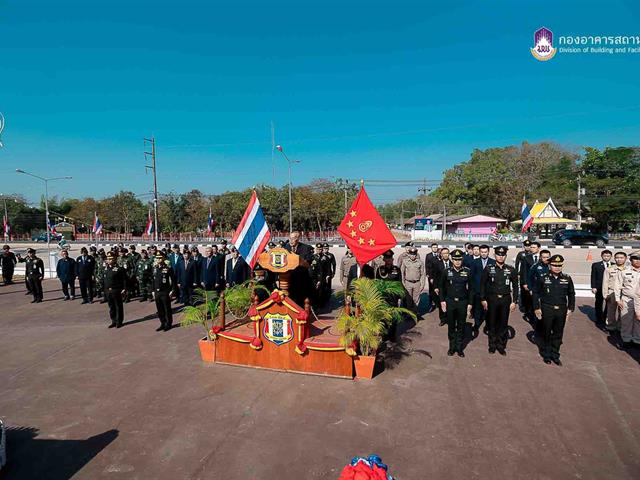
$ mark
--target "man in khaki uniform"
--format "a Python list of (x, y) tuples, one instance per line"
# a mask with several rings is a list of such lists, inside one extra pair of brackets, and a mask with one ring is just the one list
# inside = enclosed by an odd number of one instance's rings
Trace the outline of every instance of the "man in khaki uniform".
[[(397, 266), (402, 269), (402, 263), (409, 257), (410, 253), (410, 251), (415, 247), (414, 242), (410, 241), (404, 244), (405, 251), (401, 253), (400, 254), (397, 259)], [(418, 258), (420, 258), (419, 254), (418, 253)]]
[(617, 277), (623, 272), (628, 269), (626, 266), (627, 255), (623, 252), (617, 252), (614, 257), (615, 263), (606, 269), (603, 275), (602, 291), (606, 302), (606, 314), (605, 323), (607, 330), (616, 331), (620, 329), (620, 312), (615, 297), (614, 288)]
[(426, 277), (425, 267), (422, 261), (418, 256), (417, 248), (411, 247), (408, 251), (408, 255), (403, 261), (400, 267), (402, 282), (413, 302), (412, 308), (417, 312), (421, 294), (425, 287)]
[(615, 282), (614, 291), (615, 299), (620, 309), (620, 329), (624, 347), (629, 348), (633, 347), (633, 344), (640, 345), (640, 321), (636, 312), (640, 310), (640, 298), (639, 294), (640, 288), (640, 253), (634, 253), (629, 256), (631, 263), (631, 268), (620, 273)]
[(352, 253), (350, 249), (347, 249), (345, 256), (341, 259), (340, 270), (340, 281), (343, 288), (346, 288), (348, 283), (348, 278), (349, 272), (352, 266), (356, 264), (356, 260)]

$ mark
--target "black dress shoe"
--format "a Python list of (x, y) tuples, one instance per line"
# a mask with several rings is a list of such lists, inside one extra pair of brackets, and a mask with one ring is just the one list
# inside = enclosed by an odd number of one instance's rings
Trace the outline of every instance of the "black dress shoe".
[(24, 294), (27, 295), (31, 295), (32, 293), (28, 291)]
[(70, 298), (65, 296), (63, 299), (63, 301), (68, 301), (69, 299)]
[(39, 301), (35, 299), (30, 302), (31, 303), (36, 303)]
[(171, 330), (172, 329), (172, 325), (168, 325), (166, 326), (165, 326), (164, 330), (167, 331)]
[(90, 303), (88, 301), (84, 300), (80, 303), (83, 304), (85, 304)]
[(443, 326), (447, 324), (446, 323), (445, 321), (440, 321), (439, 326)]
[(116, 327), (116, 324), (113, 323), (109, 325), (108, 328), (112, 328)]
[(465, 356), (464, 352), (461, 350), (460, 350), (457, 352), (459, 357), (464, 358)]
[(496, 350), (495, 348), (489, 348), (488, 350), (490, 354), (495, 354)]
[(165, 326), (163, 325), (159, 326), (161, 327), (156, 328), (155, 332), (156, 331), (157, 332), (165, 330)]
[(117, 329), (122, 328), (123, 325), (121, 324), (117, 324), (116, 327)]
[(455, 352), (451, 349), (449, 351), (448, 349), (447, 355), (449, 356), (453, 356)]
[(551, 359), (545, 358), (544, 361), (545, 364), (550, 364), (552, 363)]
[(506, 356), (507, 354), (506, 350), (504, 349), (498, 349), (498, 351), (502, 356)]
[(39, 299), (35, 302), (38, 303), (42, 303), (43, 301), (43, 299)]
[(552, 359), (553, 363), (557, 365), (558, 366), (562, 366), (562, 363), (560, 359)]

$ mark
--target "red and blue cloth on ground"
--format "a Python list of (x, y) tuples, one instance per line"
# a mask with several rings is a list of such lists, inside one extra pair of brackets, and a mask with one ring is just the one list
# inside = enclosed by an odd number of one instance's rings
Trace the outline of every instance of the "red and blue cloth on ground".
[(271, 237), (270, 231), (259, 202), (256, 192), (254, 191), (242, 219), (235, 232), (232, 241), (233, 244), (240, 254), (250, 266), (253, 270), (259, 255), (263, 252)]
[(381, 458), (376, 455), (371, 455), (367, 457), (355, 457), (352, 459), (350, 464), (344, 467), (338, 480), (393, 480), (393, 477), (387, 473), (388, 468), (386, 464), (382, 463)]

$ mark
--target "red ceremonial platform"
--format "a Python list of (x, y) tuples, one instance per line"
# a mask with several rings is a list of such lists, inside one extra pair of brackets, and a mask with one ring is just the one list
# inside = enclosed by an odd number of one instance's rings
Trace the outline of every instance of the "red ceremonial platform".
[(353, 378), (353, 357), (355, 353), (353, 348), (346, 348), (340, 344), (340, 335), (336, 327), (336, 319), (326, 315), (315, 315), (307, 298), (304, 306), (300, 306), (287, 295), (292, 270), (309, 267), (304, 260), (283, 248), (275, 248), (260, 254), (259, 263), (263, 268), (279, 275), (279, 289), (273, 291), (269, 297), (260, 303), (254, 302), (246, 317), (213, 328), (214, 347), (213, 362), (302, 373)]

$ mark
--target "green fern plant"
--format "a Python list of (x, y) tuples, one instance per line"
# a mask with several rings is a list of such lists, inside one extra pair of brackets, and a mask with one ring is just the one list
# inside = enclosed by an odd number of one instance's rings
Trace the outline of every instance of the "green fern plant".
[(360, 278), (352, 281), (350, 294), (355, 302), (360, 308), (360, 315), (356, 316), (353, 308), (349, 315), (345, 309), (340, 310), (337, 322), (337, 326), (341, 334), (341, 346), (348, 347), (357, 341), (362, 354), (367, 356), (375, 354), (381, 342), (383, 335), (394, 322), (401, 322), (405, 315), (416, 320), (416, 315), (411, 310), (395, 305), (396, 299), (405, 295), (405, 290), (400, 282), (395, 282)]
[(181, 327), (189, 327), (195, 325), (200, 325), (205, 331), (207, 339), (210, 341), (212, 340), (211, 331), (214, 321), (218, 317), (220, 300), (216, 291), (207, 291), (203, 289), (195, 289), (192, 298), (195, 306), (185, 306), (182, 312), (181, 321)]
[(225, 307), (235, 318), (244, 318), (247, 314), (252, 302), (253, 296), (253, 292), (256, 290), (262, 290), (268, 293), (270, 293), (268, 289), (262, 285), (256, 284), (250, 280), (236, 285), (225, 290)]

